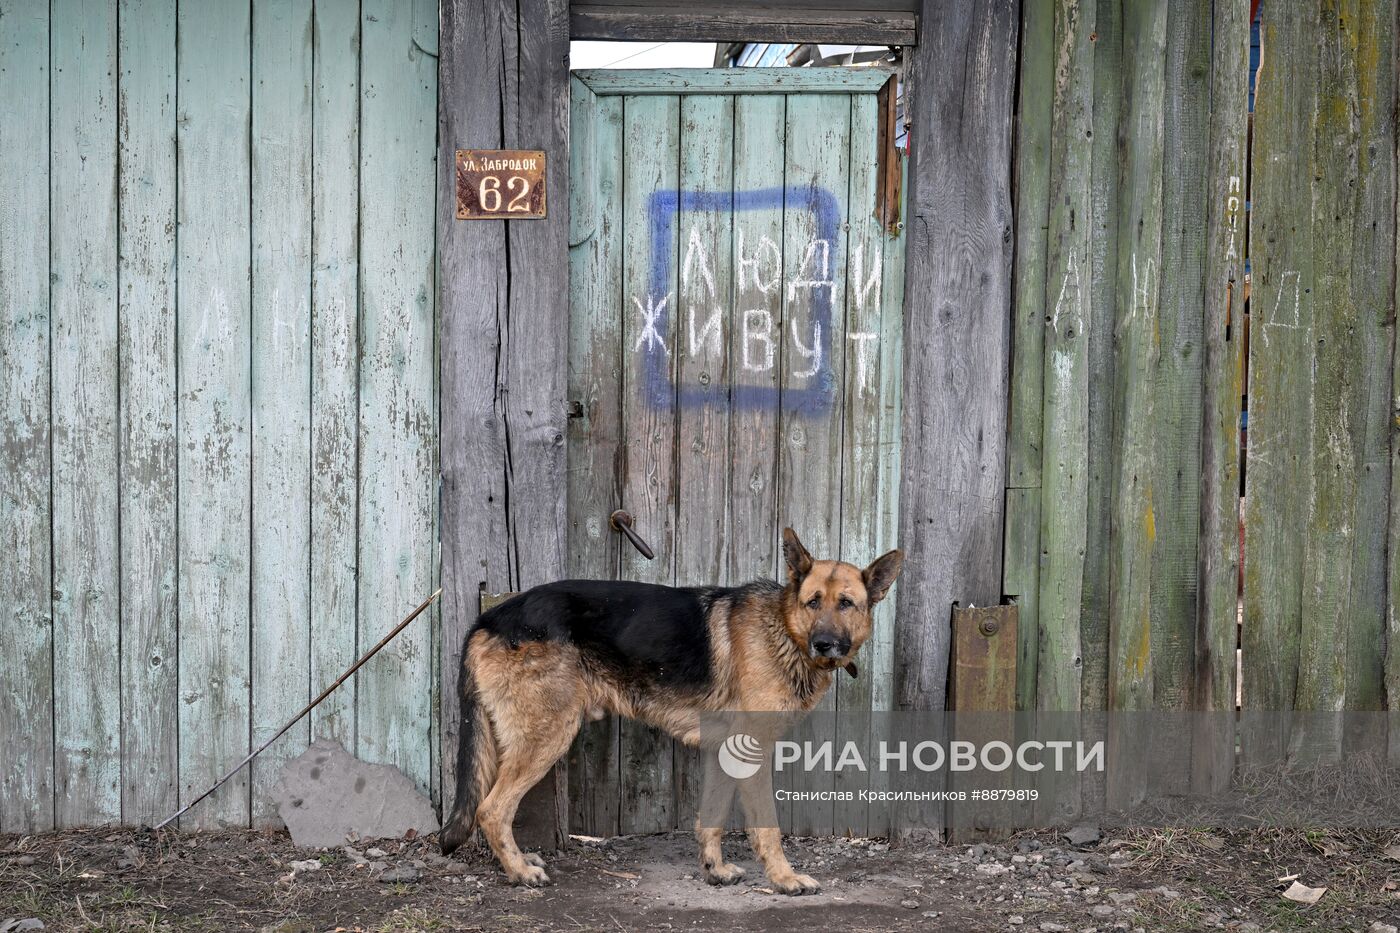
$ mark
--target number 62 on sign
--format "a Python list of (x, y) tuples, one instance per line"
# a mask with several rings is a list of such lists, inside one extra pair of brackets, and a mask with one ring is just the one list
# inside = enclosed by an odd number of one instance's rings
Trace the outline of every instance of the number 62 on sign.
[(456, 171), (457, 219), (521, 219), (542, 218), (546, 216), (545, 153), (539, 150), (486, 150), (466, 149), (456, 151)]

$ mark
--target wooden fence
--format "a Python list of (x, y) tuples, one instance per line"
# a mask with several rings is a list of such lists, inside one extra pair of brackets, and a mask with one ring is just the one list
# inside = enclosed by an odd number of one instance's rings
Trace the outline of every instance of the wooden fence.
[[(0, 632), (0, 832), (111, 822), (144, 823), (169, 814), (264, 739), (435, 586), (436, 446), (434, 207), (437, 6), (433, 2), (269, 0), (131, 0), (95, 4), (0, 3), (0, 309)], [(315, 737), (336, 737), (365, 758), (396, 762), (426, 791), (436, 789), (433, 626), (414, 627), (282, 742), (190, 816), (187, 826), (275, 821), (268, 791), (282, 758)]]
[[(1021, 602), (1018, 706), (1045, 709), (1234, 709), (1238, 693), (1245, 709), (1364, 710), (1400, 707), (1400, 651), (1386, 651), (1397, 638), (1397, 516), (1390, 493), (1400, 447), (1393, 447), (1395, 268), (1395, 10), (1389, 3), (1265, 5), (1250, 183), (1246, 182), (1249, 4), (1243, 0), (1151, 4), (1061, 1), (1023, 4), (1016, 173), (1018, 216), (1004, 588)], [(1238, 593), (1242, 472), (1245, 549), (1242, 628)], [(1249, 431), (1243, 460), (1239, 424), (1246, 387)], [(1254, 293), (1246, 307), (1246, 233)]]
[[(498, 319), (444, 315), (443, 359), (481, 411), (452, 425), (439, 425), (435, 257), (459, 288), (450, 300), (503, 291), (511, 327), (564, 327), (558, 284), (527, 275), (530, 256), (565, 252), (561, 230), (453, 229), (454, 251), (435, 253), (438, 6), (429, 0), (114, 1), (92, 5), (0, 3), (0, 659), (0, 831), (160, 818), (237, 760), (437, 583), (438, 447), (454, 450), (443, 507), (473, 510), (487, 589), (509, 589), (564, 570), (562, 518), (501, 520), (505, 488), (562, 489), (564, 367), (508, 398), (518, 473), (502, 476), (506, 445), (487, 370), (508, 356), (521, 383), (537, 348), (522, 338), (503, 344)], [(1396, 12), (1391, 2), (1266, 3), (1252, 149), (1248, 150), (1248, 0), (1057, 0), (1020, 4), (1004, 590), (1020, 602), (1018, 706), (1059, 709), (1378, 709), (1400, 710), (1400, 456), (1396, 351)], [(413, 629), (277, 748), (193, 815), (188, 826), (273, 822), (267, 787), (281, 759), (313, 737), (336, 736), (362, 757), (395, 762), (436, 797), (454, 725), (436, 690), (480, 591), (475, 552), (454, 573), (445, 645), (436, 623)], [(923, 187), (911, 201), (911, 282), (929, 283), (901, 322), (923, 421), (963, 425), (955, 451), (905, 435), (902, 502), (966, 501), (928, 478), (952, 457), (979, 456), (996, 412), (953, 410), (964, 386), (942, 369), (962, 339), (924, 310), (935, 300), (995, 304), (963, 266), (1005, 229), (952, 229), (941, 189)], [(871, 680), (871, 703), (941, 704), (943, 590), (904, 582), (895, 613), (931, 646), (906, 698)], [(914, 153), (957, 182), (1005, 122), (1000, 84), (950, 144), (914, 115)], [(509, 116), (555, 149), (567, 134), (561, 85), (556, 109), (515, 107)], [(996, 572), (940, 539), (938, 586)], [(929, 27), (919, 68), (936, 69), (963, 33)], [(493, 102), (464, 116), (473, 134), (505, 125)], [(972, 315), (957, 319), (994, 343), (1006, 319)], [(523, 526), (540, 544), (498, 561)], [(1332, 755), (1353, 750), (1360, 737), (1317, 736)], [(516, 75), (501, 49), (478, 71)], [(979, 470), (994, 504), (999, 455)], [(1235, 759), (1209, 753), (1196, 763), (1221, 774)], [(444, 75), (470, 88), (476, 60)], [(453, 146), (457, 115), (446, 107), (442, 146)], [(983, 526), (959, 512), (947, 524), (977, 533)], [(881, 655), (900, 670), (899, 638)], [(1238, 430), (1247, 390), (1248, 446)], [(1240, 515), (1246, 532), (1240, 602)], [(995, 217), (996, 178), (983, 193)]]

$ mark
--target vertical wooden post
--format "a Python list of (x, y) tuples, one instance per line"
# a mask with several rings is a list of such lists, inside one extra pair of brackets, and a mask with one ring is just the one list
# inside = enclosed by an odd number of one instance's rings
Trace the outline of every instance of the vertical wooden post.
[[(1222, 3), (1215, 6), (1207, 206), (1204, 305), (1204, 364), (1198, 600), (1195, 651), (1195, 708), (1227, 714), (1235, 709), (1240, 495), (1240, 416), (1243, 387), (1244, 310), (1245, 168), (1250, 30), (1246, 3)], [(1234, 732), (1230, 718), (1221, 715), (1219, 727), (1214, 724), (1199, 735), (1192, 755), (1195, 790), (1208, 792), (1226, 787), (1234, 768)]]
[[(521, 590), (563, 575), (565, 539), (565, 394), (568, 323), (569, 150), (568, 13), (566, 0), (442, 0), (439, 71), (438, 242), (440, 269), (440, 316), (443, 624), (443, 786), (446, 807), (455, 791), (458, 662), (463, 636), (477, 615), (480, 593)], [(455, 220), (455, 152), (456, 148), (542, 148), (547, 157), (548, 217), (523, 221)], [(518, 839), (524, 845), (555, 847), (566, 840), (566, 776), (561, 762), (522, 803)]]
[(912, 51), (907, 91), (911, 155), (905, 317), (902, 473), (898, 541), (910, 556), (899, 591), (895, 678), (897, 706), (907, 709), (941, 709), (945, 705), (952, 603), (988, 605), (1000, 602), (1008, 381), (1012, 238), (1010, 177), (1013, 94), (1019, 10), (1016, 0), (949, 3), (923, 0), (919, 43)]

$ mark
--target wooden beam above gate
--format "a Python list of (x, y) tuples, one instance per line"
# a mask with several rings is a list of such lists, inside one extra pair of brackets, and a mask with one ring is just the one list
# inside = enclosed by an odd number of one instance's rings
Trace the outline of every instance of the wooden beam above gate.
[(657, 0), (653, 2), (577, 0), (570, 5), (570, 33), (573, 40), (611, 40), (723, 42), (740, 41), (913, 46), (916, 42), (916, 0), (821, 0), (805, 3), (729, 0), (698, 4), (691, 0)]

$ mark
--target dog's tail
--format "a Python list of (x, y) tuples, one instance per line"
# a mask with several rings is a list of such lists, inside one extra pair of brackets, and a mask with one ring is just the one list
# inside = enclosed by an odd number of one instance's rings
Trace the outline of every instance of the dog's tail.
[(464, 644), (459, 682), (460, 708), (459, 742), (454, 806), (439, 835), (440, 848), (444, 855), (449, 854), (471, 838), (475, 830), (477, 807), (494, 779), (497, 762), (497, 752), (489, 718), (480, 707), (475, 681), (468, 664), (468, 650)]

